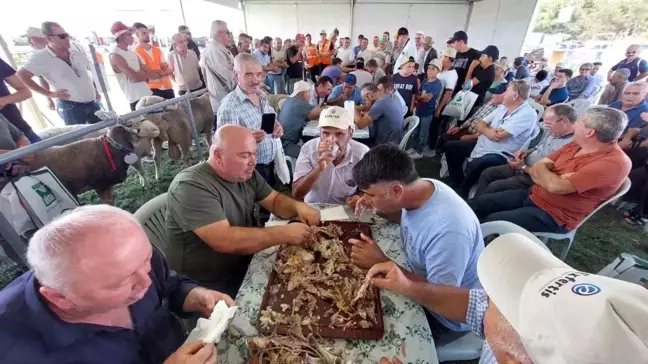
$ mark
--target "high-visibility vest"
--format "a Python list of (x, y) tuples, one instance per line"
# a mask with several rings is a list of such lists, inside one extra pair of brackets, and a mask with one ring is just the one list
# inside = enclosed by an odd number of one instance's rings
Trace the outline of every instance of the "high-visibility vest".
[[(151, 48), (153, 57), (149, 56), (148, 52), (139, 45), (135, 48), (135, 52), (143, 59), (146, 66), (150, 69), (154, 71), (162, 71), (162, 65), (163, 59), (161, 50), (157, 47), (154, 46)], [(151, 79), (147, 82), (150, 89), (162, 89), (160, 88), (172, 89), (172, 85), (170, 80), (168, 77), (164, 77), (161, 79)]]
[[(332, 46), (331, 45), (331, 41), (327, 40), (323, 43), (320, 41), (318, 44), (320, 54), (322, 53), (326, 53), (330, 51), (331, 51)], [(333, 55), (328, 55), (330, 56), (322, 56), (321, 55), (320, 60), (323, 65), (330, 65), (332, 60)]]
[(320, 62), (319, 52), (314, 44), (311, 44), (311, 46), (306, 47), (306, 59), (307, 67), (310, 68), (317, 66)]

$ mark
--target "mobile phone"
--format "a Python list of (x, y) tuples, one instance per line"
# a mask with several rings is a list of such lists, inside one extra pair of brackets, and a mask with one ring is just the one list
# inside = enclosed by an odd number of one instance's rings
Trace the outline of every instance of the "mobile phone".
[(274, 130), (274, 127), (276, 118), (276, 114), (272, 113), (267, 113), (262, 115), (261, 129), (267, 133), (268, 134), (272, 134)]

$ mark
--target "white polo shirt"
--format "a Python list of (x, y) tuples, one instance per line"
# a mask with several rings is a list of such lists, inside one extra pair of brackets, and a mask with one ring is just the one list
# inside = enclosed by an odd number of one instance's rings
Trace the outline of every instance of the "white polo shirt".
[(346, 48), (346, 49), (341, 47), (337, 49), (337, 52), (336, 57), (342, 59), (340, 60), (344, 63), (353, 63), (355, 60), (355, 56), (352, 47)]
[(83, 53), (73, 47), (69, 49), (70, 57), (70, 64), (60, 58), (47, 45), (47, 47), (34, 53), (23, 67), (35, 76), (43, 77), (55, 91), (65, 89), (69, 92), (70, 96), (69, 101), (84, 103), (92, 102), (96, 100), (96, 95), (91, 70), (92, 64)]
[[(336, 167), (331, 163), (327, 169), (321, 173), (319, 178), (305, 197), (304, 201), (307, 203), (321, 203), (342, 204), (346, 204), (346, 198), (354, 194), (357, 188), (356, 184), (353, 179), (353, 175), (352, 171), (355, 166), (369, 150), (367, 146), (354, 140), (350, 140), (343, 160)], [(294, 174), (295, 181), (311, 172), (318, 164), (320, 138), (315, 138), (305, 143), (302, 147), (296, 163)]]

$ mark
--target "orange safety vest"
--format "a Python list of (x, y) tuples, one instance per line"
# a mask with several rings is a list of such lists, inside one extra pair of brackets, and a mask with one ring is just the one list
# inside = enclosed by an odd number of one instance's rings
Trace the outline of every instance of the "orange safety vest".
[[(318, 45), (320, 54), (329, 52), (331, 49), (331, 41), (327, 40), (323, 43), (319, 40)], [(332, 60), (332, 55), (328, 56), (321, 56), (320, 60), (323, 65), (330, 65)]]
[(319, 52), (314, 44), (312, 44), (306, 48), (306, 59), (307, 67), (310, 68), (317, 66), (320, 62)]
[[(143, 59), (146, 66), (150, 69), (156, 71), (162, 71), (162, 52), (158, 47), (154, 46), (152, 48), (152, 53), (153, 57), (149, 56), (148, 52), (139, 45), (135, 48), (135, 52)], [(155, 79), (149, 80), (148, 85), (150, 89), (162, 89), (160, 88), (172, 89), (172, 85), (170, 80), (168, 77), (164, 77), (161, 79)]]

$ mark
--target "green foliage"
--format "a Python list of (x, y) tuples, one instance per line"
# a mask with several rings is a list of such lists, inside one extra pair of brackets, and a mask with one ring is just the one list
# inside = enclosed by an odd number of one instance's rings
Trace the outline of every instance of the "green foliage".
[[(550, 34), (557, 34), (561, 33), (569, 35), (571, 40), (587, 40), (591, 39), (610, 40), (626, 37), (637, 37), (648, 36), (648, 1), (642, 0), (548, 0), (541, 4), (534, 31)], [(557, 21), (560, 10), (569, 6), (575, 6), (571, 21), (562, 24)]]

